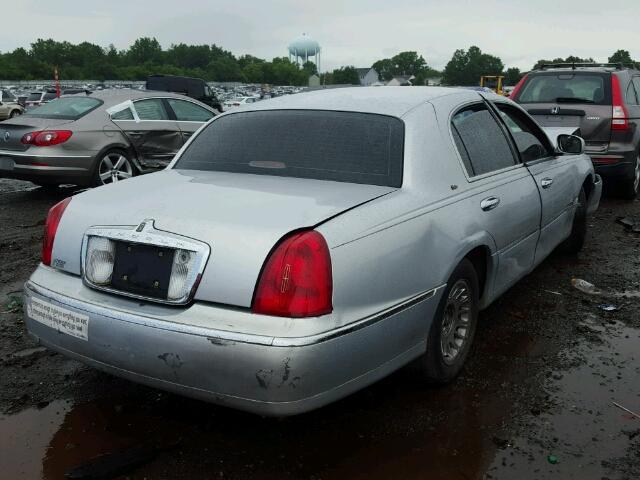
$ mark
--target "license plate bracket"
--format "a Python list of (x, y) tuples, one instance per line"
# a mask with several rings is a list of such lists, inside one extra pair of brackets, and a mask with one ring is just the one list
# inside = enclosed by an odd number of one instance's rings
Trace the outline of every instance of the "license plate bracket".
[(116, 241), (115, 250), (115, 258), (111, 283), (111, 288), (141, 296), (159, 299), (167, 299), (170, 279), (175, 250), (159, 246)]

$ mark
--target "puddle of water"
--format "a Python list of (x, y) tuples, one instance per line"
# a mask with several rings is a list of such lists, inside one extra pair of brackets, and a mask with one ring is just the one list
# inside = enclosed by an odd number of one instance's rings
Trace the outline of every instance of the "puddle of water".
[(62, 424), (66, 413), (71, 409), (71, 405), (65, 401), (59, 400), (51, 403), (42, 409), (31, 408), (14, 415), (0, 415), (0, 435), (2, 447), (0, 449), (0, 470), (3, 478), (12, 479), (36, 479), (42, 477), (42, 461), (46, 456), (52, 439)]
[[(640, 377), (640, 330), (629, 328), (618, 322), (604, 324), (591, 317), (584, 323), (601, 335), (602, 343), (581, 345), (569, 355), (581, 358), (580, 365), (565, 372), (550, 384), (554, 399), (560, 407), (529, 420), (530, 430), (523, 436), (513, 440), (513, 448), (495, 458), (489, 471), (495, 479), (508, 479), (527, 471), (537, 478), (561, 478), (565, 479), (608, 478), (615, 472), (616, 458), (631, 447), (629, 433), (640, 429), (640, 420), (615, 407), (614, 401), (635, 411), (640, 409), (640, 393), (638, 381)], [(558, 458), (558, 464), (550, 464), (547, 457), (551, 454)]]

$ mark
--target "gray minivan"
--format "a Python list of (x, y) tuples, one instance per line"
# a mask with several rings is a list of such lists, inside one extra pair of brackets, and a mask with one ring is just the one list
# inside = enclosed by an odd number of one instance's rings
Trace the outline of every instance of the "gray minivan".
[(596, 171), (605, 179), (605, 183), (613, 187), (626, 199), (636, 199), (640, 185), (640, 71), (617, 64), (558, 64), (546, 65), (527, 74), (514, 89), (510, 98), (520, 104), (544, 127), (576, 127), (586, 143), (586, 151), (592, 158)]

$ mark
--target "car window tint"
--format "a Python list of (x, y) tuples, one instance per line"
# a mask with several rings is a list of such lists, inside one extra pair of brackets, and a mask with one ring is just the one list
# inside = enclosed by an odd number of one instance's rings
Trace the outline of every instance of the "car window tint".
[(102, 104), (102, 101), (91, 97), (64, 97), (53, 100), (25, 113), (25, 116), (45, 118), (77, 120), (90, 112)]
[(632, 81), (636, 96), (636, 102), (633, 104), (640, 105), (640, 77), (634, 77)]
[(135, 102), (135, 108), (138, 114), (139, 120), (169, 120), (169, 117), (163, 105), (162, 99), (146, 99)]
[(550, 149), (548, 148), (546, 139), (544, 133), (521, 111), (507, 104), (497, 103), (496, 105), (504, 122), (510, 131), (520, 153), (523, 162), (528, 162), (547, 157), (551, 155)]
[(27, 101), (31, 102), (40, 101), (42, 97), (42, 93), (40, 92), (33, 92), (35, 93), (30, 93), (28, 97), (27, 96)]
[(178, 121), (187, 121), (206, 122), (215, 115), (213, 113), (202, 107), (191, 102), (177, 99), (169, 98), (168, 102), (175, 114)]
[(350, 112), (314, 110), (269, 110), (259, 111), (239, 112), (217, 117), (208, 124), (193, 140), (173, 168), (179, 169), (229, 172), (313, 179), (398, 187), (402, 186), (404, 131), (404, 123), (398, 118), (384, 115)]
[(459, 111), (452, 119), (452, 127), (457, 148), (470, 177), (484, 174), (514, 165), (516, 162), (507, 139), (500, 126), (484, 104), (477, 104)]
[(560, 74), (547, 74), (531, 76), (517, 96), (518, 103), (589, 103), (602, 105), (611, 104), (610, 90), (604, 76), (596, 74), (581, 74), (564, 73)]
[(44, 94), (43, 101), (49, 101), (54, 99), (57, 98), (57, 93), (55, 92), (48, 92)]
[(133, 120), (134, 118), (133, 114), (130, 108), (126, 108), (126, 109), (121, 110), (112, 114), (111, 115), (111, 119), (114, 120)]

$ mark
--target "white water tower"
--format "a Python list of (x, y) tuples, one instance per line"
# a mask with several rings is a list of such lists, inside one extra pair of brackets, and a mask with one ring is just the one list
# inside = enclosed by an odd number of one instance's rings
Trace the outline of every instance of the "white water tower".
[(311, 59), (315, 64), (319, 73), (321, 71), (320, 64), (320, 55), (321, 49), (318, 42), (305, 33), (304, 33), (292, 41), (288, 47), (289, 59), (299, 65), (302, 65)]

